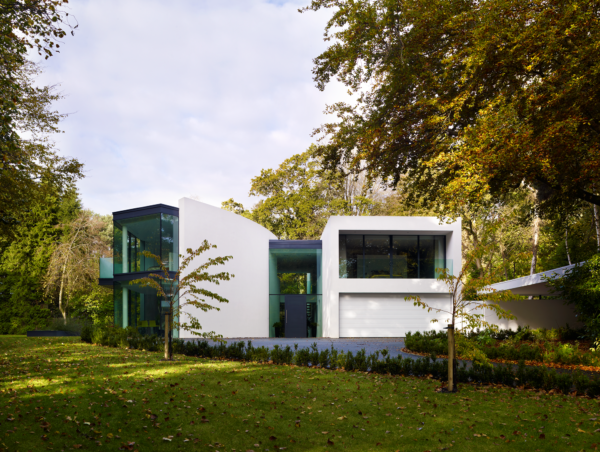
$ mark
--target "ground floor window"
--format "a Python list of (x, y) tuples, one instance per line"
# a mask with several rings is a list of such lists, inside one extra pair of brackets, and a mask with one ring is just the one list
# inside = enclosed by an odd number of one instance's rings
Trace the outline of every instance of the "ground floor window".
[[(168, 309), (168, 304), (157, 296), (156, 292), (150, 289), (128, 284), (127, 282), (115, 282), (113, 286), (114, 313), (115, 325), (123, 328), (134, 327), (141, 333), (145, 335), (149, 335), (156, 334), (160, 336), (164, 335), (164, 328), (165, 314)], [(178, 339), (179, 333), (176, 328), (173, 332), (173, 337)]]

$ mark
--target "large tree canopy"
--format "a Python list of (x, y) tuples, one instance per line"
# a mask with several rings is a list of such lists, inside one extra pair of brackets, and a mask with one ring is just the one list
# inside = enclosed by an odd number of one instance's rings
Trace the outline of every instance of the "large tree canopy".
[(250, 195), (263, 198), (250, 211), (246, 211), (242, 205), (231, 199), (222, 203), (222, 208), (244, 216), (267, 228), (279, 238), (296, 240), (319, 239), (330, 216), (341, 215), (368, 215), (378, 206), (376, 201), (379, 195), (374, 184), (361, 178), (347, 177), (323, 169), (319, 158), (314, 157), (315, 147), (311, 146), (304, 153), (293, 156), (281, 163), (277, 169), (261, 169), (261, 174), (252, 179)]
[(600, 2), (588, 0), (315, 0), (303, 11), (332, 8), (334, 12), (326, 28), (326, 38), (332, 45), (314, 60), (314, 79), (321, 90), (335, 77), (359, 95), (356, 105), (340, 103), (328, 107), (339, 119), (314, 131), (323, 137), (319, 150), (330, 167), (341, 165), (363, 168), (394, 186), (404, 174), (413, 192), (436, 200), (446, 213), (458, 212), (465, 203), (477, 202), (488, 194), (501, 196), (524, 184), (535, 189), (539, 200), (549, 207), (579, 199), (600, 205), (600, 198), (593, 189), (599, 185), (600, 145)]
[(36, 87), (34, 79), (40, 69), (27, 59), (29, 50), (34, 50), (47, 58), (55, 52), (70, 25), (66, 21), (69, 14), (58, 9), (68, 0), (0, 0), (0, 239), (11, 232), (20, 214), (38, 200), (43, 199), (58, 188), (71, 189), (74, 180), (81, 176), (81, 165), (76, 160), (61, 158), (54, 151), (47, 135), (58, 131), (57, 125), (62, 116), (50, 109), (51, 103), (59, 98), (52, 87)]

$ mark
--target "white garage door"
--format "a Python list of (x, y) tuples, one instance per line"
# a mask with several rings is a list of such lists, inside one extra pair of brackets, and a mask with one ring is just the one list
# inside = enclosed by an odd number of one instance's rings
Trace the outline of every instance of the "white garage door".
[[(438, 330), (446, 326), (446, 320), (449, 314), (429, 312), (404, 300), (405, 294), (340, 294), (339, 306), (340, 324), (340, 337), (405, 337), (407, 332), (426, 331), (434, 329)], [(450, 307), (450, 296), (434, 294), (420, 295), (423, 301), (433, 306), (446, 309)], [(430, 319), (438, 319), (438, 323), (431, 323)]]

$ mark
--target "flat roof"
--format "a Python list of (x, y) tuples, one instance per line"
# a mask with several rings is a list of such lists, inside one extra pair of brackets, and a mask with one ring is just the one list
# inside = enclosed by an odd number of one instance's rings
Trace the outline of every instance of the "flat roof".
[(322, 249), (322, 240), (269, 240), (269, 249)]
[(514, 295), (535, 296), (554, 295), (550, 290), (546, 280), (563, 276), (566, 272), (583, 263), (578, 263), (526, 276), (514, 279), (493, 284), (486, 287), (486, 289), (492, 289), (498, 292), (510, 290)]
[(170, 206), (163, 204), (154, 204), (156, 205), (145, 206), (136, 208), (113, 212), (113, 219), (117, 220), (133, 218), (147, 215), (159, 213), (163, 213), (172, 215), (177, 216), (179, 215), (179, 209), (176, 207)]

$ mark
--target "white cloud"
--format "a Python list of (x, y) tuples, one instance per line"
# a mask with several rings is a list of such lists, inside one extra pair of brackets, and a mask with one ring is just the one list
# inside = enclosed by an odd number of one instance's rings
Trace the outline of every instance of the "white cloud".
[(79, 185), (85, 206), (104, 213), (156, 203), (176, 204), (179, 198), (193, 194), (215, 206), (232, 197), (248, 206), (257, 200), (247, 198), (251, 178), (259, 174), (261, 169), (275, 167), (285, 159), (306, 149), (314, 139), (310, 137), (311, 130), (323, 122), (325, 105), (346, 96), (341, 86), (333, 86), (323, 93), (316, 89), (312, 80), (312, 60), (327, 47), (321, 37), (330, 12), (298, 14), (297, 10), (309, 0), (296, 0), (277, 4), (264, 0), (166, 1), (150, 0), (73, 0), (70, 7), (79, 24), (74, 37), (66, 38), (61, 53), (48, 60), (43, 81), (49, 84), (59, 83), (67, 98), (56, 105), (61, 112), (73, 112), (62, 125), (66, 133), (55, 138), (62, 154), (75, 157), (85, 164), (86, 178)]

